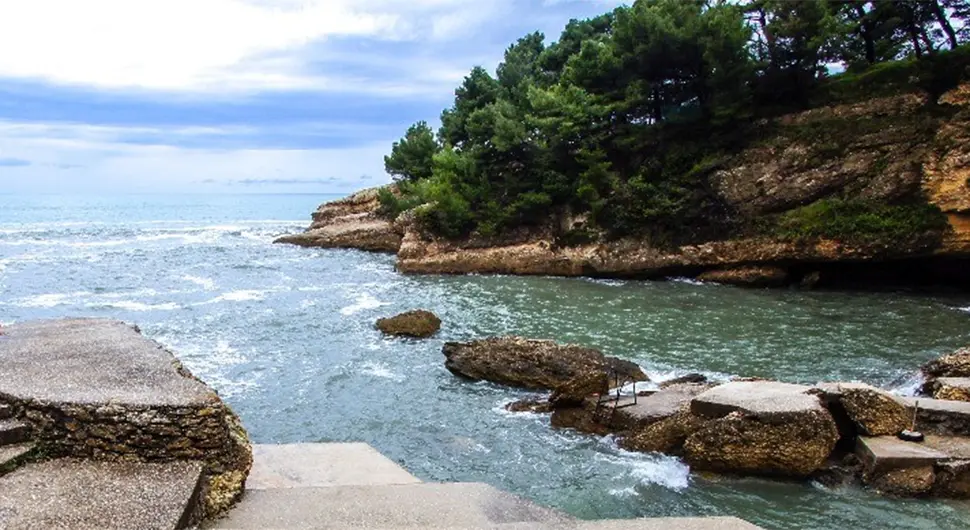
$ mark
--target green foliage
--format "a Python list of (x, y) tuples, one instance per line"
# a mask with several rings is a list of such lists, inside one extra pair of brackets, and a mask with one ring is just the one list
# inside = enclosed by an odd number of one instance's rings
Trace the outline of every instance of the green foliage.
[[(711, 174), (750, 142), (763, 141), (767, 130), (755, 120), (809, 107), (918, 90), (937, 96), (968, 77), (970, 48), (959, 45), (970, 17), (970, 0), (638, 0), (596, 18), (570, 21), (557, 41), (547, 45), (543, 33), (530, 33), (508, 47), (494, 75), (480, 67), (474, 68), (455, 91), (454, 105), (442, 112), (437, 140), (424, 122), (412, 127), (385, 161), (400, 186), (400, 196), (381, 194), (382, 207), (389, 216), (417, 207), (418, 218), (435, 232), (451, 237), (499, 235), (512, 228), (548, 223), (555, 214), (588, 213), (594, 230), (614, 236), (636, 234), (671, 243), (714, 237), (730, 232), (729, 213), (712, 188)], [(822, 162), (845, 153), (839, 135), (864, 134), (891, 124), (879, 116), (868, 120), (839, 119), (837, 123), (807, 122), (783, 129), (767, 129), (813, 146), (808, 163)], [(890, 224), (884, 226), (841, 204), (831, 208), (851, 214), (859, 233), (883, 233), (905, 224), (895, 210), (869, 212)], [(793, 232), (823, 225), (810, 215), (803, 226), (791, 220)], [(831, 75), (831, 64), (842, 63), (845, 73)]]
[(892, 205), (860, 200), (824, 199), (812, 204), (783, 214), (774, 230), (775, 235), (794, 240), (822, 238), (836, 240), (852, 244), (885, 244), (898, 243), (929, 235), (940, 236), (948, 226), (946, 216), (936, 207), (927, 203), (919, 203)]
[(429, 178), (432, 173), (432, 159), (438, 148), (432, 129), (423, 121), (410, 127), (406, 133), (404, 138), (393, 144), (391, 156), (384, 156), (385, 170), (397, 180), (414, 181)]

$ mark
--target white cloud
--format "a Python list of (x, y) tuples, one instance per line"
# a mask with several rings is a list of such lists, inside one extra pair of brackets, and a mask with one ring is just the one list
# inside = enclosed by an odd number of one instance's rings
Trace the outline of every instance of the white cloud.
[(61, 84), (127, 89), (134, 88), (175, 91), (215, 91), (292, 88), (315, 89), (347, 88), (337, 72), (307, 72), (301, 50), (309, 44), (318, 44), (334, 37), (366, 37), (388, 41), (456, 38), (512, 4), (512, 0), (495, 0), (472, 5), (460, 0), (260, 0), (6, 0), (0, 1), (0, 77), (41, 80)]

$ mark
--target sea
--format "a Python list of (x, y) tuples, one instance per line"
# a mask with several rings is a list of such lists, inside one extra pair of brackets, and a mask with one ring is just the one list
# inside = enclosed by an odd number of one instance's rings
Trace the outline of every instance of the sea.
[[(350, 250), (307, 249), (271, 243), (279, 235), (303, 231), (317, 205), (339, 195), (0, 195), (0, 326), (33, 319), (91, 317), (118, 319), (138, 325), (144, 334), (171, 349), (193, 373), (214, 387), (242, 419), (255, 443), (367, 442), (423, 480), (485, 482), (584, 519), (732, 515), (771, 529), (970, 529), (970, 504), (964, 502), (888, 499), (854, 487), (827, 488), (819, 484), (697, 475), (675, 457), (621, 451), (614, 440), (550, 428), (548, 415), (506, 412), (506, 403), (540, 394), (456, 378), (444, 368), (442, 343), (510, 334), (582, 344), (639, 363), (656, 383), (690, 372), (701, 372), (716, 380), (745, 375), (808, 384), (824, 381), (863, 381), (910, 395), (919, 386), (918, 365), (936, 356), (970, 344), (970, 294), (956, 292), (747, 290), (677, 278), (657, 282), (571, 278), (492, 276), (407, 276), (395, 271), (393, 256)], [(432, 310), (444, 320), (440, 335), (425, 341), (388, 339), (374, 329), (375, 319), (416, 308)]]

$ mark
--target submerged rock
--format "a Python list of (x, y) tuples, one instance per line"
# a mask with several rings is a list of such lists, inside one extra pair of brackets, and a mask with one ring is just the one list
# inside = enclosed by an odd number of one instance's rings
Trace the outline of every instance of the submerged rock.
[(713, 270), (702, 273), (696, 278), (701, 281), (748, 287), (775, 287), (782, 286), (788, 283), (789, 277), (788, 271), (780, 267), (768, 266), (760, 266), (756, 267), (743, 267)]
[(809, 394), (811, 389), (804, 386), (770, 382), (732, 382), (709, 390), (693, 399), (690, 410), (695, 416), (711, 419), (687, 438), (684, 445), (685, 460), (695, 469), (730, 473), (806, 477), (821, 467), (832, 452), (839, 437), (835, 421), (816, 396)]
[[(449, 342), (444, 345), (443, 352), (446, 358), (446, 368), (456, 375), (476, 380), (484, 380), (517, 387), (553, 390), (565, 387), (576, 378), (594, 372), (609, 373), (611, 366), (610, 360), (597, 350), (576, 345), (563, 345), (547, 340), (533, 340), (516, 337), (505, 337), (480, 340), (465, 343)], [(637, 381), (644, 381), (648, 379), (638, 366), (632, 365), (624, 376)]]
[(406, 312), (390, 318), (382, 318), (377, 320), (376, 327), (385, 334), (395, 336), (401, 336), (419, 338), (427, 338), (432, 336), (440, 330), (441, 325), (441, 321), (434, 313), (423, 310), (416, 310)]

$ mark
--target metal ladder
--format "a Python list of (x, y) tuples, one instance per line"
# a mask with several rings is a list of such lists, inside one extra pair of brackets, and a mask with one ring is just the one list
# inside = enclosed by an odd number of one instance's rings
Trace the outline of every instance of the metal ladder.
[[(607, 426), (612, 426), (613, 420), (617, 409), (636, 405), (638, 398), (636, 388), (636, 380), (627, 375), (622, 375), (614, 368), (610, 368), (608, 377), (613, 383), (612, 387), (616, 392), (609, 392), (598, 397), (596, 407), (593, 413), (593, 418), (594, 422)], [(622, 387), (632, 383), (633, 385), (633, 402), (622, 405), (618, 404), (622, 398), (620, 391)]]

